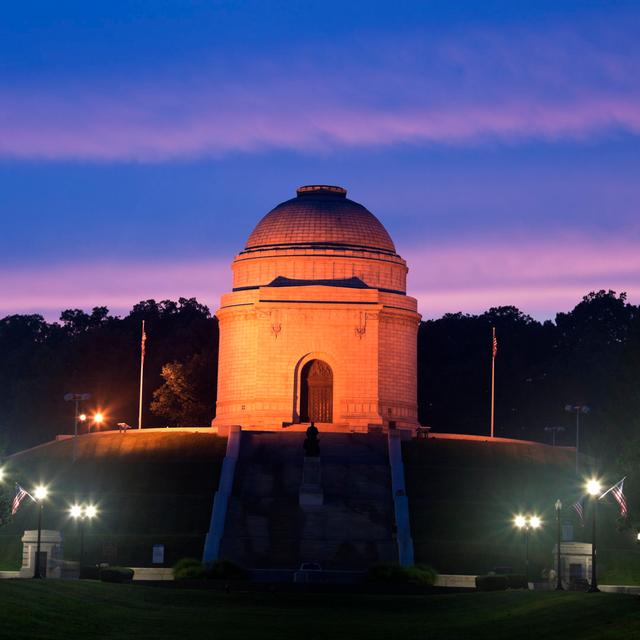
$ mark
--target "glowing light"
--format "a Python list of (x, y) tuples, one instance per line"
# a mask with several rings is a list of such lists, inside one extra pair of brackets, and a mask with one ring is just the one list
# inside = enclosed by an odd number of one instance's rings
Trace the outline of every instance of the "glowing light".
[(3, 482), (5, 474), (4, 468), (0, 467), (0, 482)]
[(48, 493), (48, 489), (44, 486), (40, 485), (36, 487), (34, 492), (34, 496), (37, 501), (41, 501), (47, 498)]
[(93, 422), (97, 425), (99, 425), (103, 423), (105, 418), (103, 413), (101, 412), (96, 412), (93, 417)]
[(92, 519), (92, 518), (96, 517), (98, 511), (96, 506), (92, 505), (88, 505), (85, 509), (85, 514), (87, 518)]
[(514, 523), (516, 527), (520, 528), (525, 527), (527, 522), (525, 517), (521, 515), (517, 515), (514, 519)]
[(81, 518), (83, 514), (83, 510), (82, 506), (75, 504), (77, 505), (72, 505), (69, 510), (70, 516), (73, 518), (78, 519), (76, 518)]
[(529, 520), (530, 526), (534, 529), (536, 529), (540, 527), (542, 523), (540, 518), (537, 516), (531, 516)]
[(587, 493), (592, 496), (595, 496), (600, 494), (602, 490), (600, 482), (596, 479), (591, 479), (587, 482), (586, 487)]
[(78, 417), (78, 418), (80, 422), (84, 422), (87, 420), (87, 416), (85, 413), (81, 413)]

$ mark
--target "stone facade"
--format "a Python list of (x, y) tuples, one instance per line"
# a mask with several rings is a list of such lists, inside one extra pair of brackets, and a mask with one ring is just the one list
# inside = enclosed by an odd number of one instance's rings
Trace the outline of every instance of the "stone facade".
[[(279, 205), (258, 224), (247, 244), (233, 262), (233, 292), (223, 295), (219, 311), (220, 343), (217, 412), (213, 427), (240, 425), (244, 428), (277, 429), (319, 416), (331, 416), (332, 429), (363, 432), (371, 425), (387, 426), (393, 420), (399, 429), (417, 426), (416, 345), (419, 317), (416, 300), (405, 295), (407, 268), (381, 223), (362, 206), (346, 199), (346, 191), (333, 187), (306, 187), (298, 190), (298, 197)], [(312, 360), (324, 362), (330, 370), (321, 390), (314, 387), (315, 381), (305, 377)]]

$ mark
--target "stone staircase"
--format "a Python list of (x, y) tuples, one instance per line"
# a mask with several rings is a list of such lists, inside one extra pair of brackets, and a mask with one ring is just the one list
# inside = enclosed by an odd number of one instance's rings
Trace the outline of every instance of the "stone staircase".
[(361, 569), (377, 562), (396, 562), (398, 558), (394, 532), (394, 513), (386, 436), (379, 434), (356, 434), (320, 433), (322, 486), (325, 502), (320, 506), (299, 507), (298, 496), (302, 474), (304, 433), (243, 432), (232, 494), (229, 503), (219, 557), (234, 561), (248, 568), (295, 569), (303, 562), (319, 562), (324, 569)]

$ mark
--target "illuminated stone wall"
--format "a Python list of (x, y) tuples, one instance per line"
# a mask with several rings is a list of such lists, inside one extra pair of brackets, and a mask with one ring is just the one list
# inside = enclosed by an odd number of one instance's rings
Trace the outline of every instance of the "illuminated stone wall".
[[(218, 313), (220, 337), (217, 410), (213, 426), (222, 427), (238, 424), (244, 428), (281, 429), (283, 423), (300, 423), (301, 370), (312, 359), (324, 360), (331, 368), (333, 375), (333, 428), (341, 430), (366, 430), (369, 425), (386, 425), (393, 419), (400, 428), (413, 428), (417, 425), (416, 348), (419, 318), (416, 300), (405, 295), (407, 266), (401, 257), (387, 249), (342, 247), (322, 245), (301, 247), (273, 246), (279, 239), (273, 237), (269, 247), (244, 249), (233, 263), (233, 292), (223, 295)], [(278, 278), (281, 286), (268, 286)], [(317, 215), (323, 214), (321, 201)], [(279, 221), (279, 229), (287, 225)]]

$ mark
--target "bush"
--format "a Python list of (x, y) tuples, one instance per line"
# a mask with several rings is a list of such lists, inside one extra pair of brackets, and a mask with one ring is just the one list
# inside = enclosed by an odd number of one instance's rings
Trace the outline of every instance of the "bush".
[(100, 568), (94, 564), (90, 566), (84, 566), (80, 568), (79, 575), (79, 579), (85, 579), (100, 580)]
[(121, 567), (106, 567), (99, 570), (100, 580), (105, 582), (118, 583), (130, 582), (133, 580), (134, 570), (129, 568)]
[(412, 584), (422, 586), (433, 586), (437, 574), (432, 567), (425, 565), (418, 565), (407, 567), (394, 564), (379, 564), (371, 567), (366, 578), (371, 582), (394, 584)]
[(204, 577), (208, 579), (216, 579), (237, 580), (246, 579), (247, 575), (247, 571), (238, 565), (228, 560), (218, 560), (204, 566)]
[(507, 589), (528, 589), (528, 583), (527, 579), (524, 575), (516, 574), (508, 574), (505, 576), (507, 579)]
[(176, 563), (173, 568), (173, 575), (175, 580), (194, 579), (200, 579), (204, 577), (204, 568), (201, 562), (194, 558), (183, 558)]
[(497, 591), (506, 590), (508, 585), (508, 578), (504, 575), (485, 575), (483, 576), (476, 576), (476, 589), (480, 591)]

